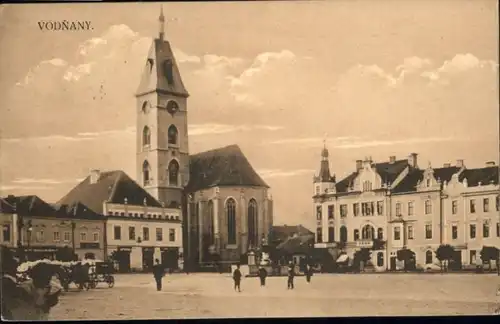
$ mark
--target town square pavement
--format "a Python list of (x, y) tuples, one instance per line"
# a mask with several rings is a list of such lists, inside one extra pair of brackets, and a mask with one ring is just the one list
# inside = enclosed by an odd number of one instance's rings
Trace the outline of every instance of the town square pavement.
[(57, 320), (97, 319), (148, 319), (260, 317), (375, 316), (408, 315), (427, 315), (492, 314), (500, 305), (500, 299), (495, 292), (500, 284), (500, 277), (495, 274), (319, 274), (313, 276), (311, 284), (307, 284), (304, 277), (296, 277), (294, 290), (287, 290), (285, 277), (268, 278), (266, 287), (260, 287), (258, 278), (243, 278), (242, 283), (242, 293), (233, 291), (232, 280), (230, 274), (178, 274), (166, 275), (163, 281), (163, 291), (157, 292), (152, 275), (144, 274), (115, 275), (116, 283), (115, 288), (109, 288), (104, 284), (100, 284), (96, 289), (79, 292), (74, 289), (62, 296), (59, 304), (51, 311), (50, 319)]

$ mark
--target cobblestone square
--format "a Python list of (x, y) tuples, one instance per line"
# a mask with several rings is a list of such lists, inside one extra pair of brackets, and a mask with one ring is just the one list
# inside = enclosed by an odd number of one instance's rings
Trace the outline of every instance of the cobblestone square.
[(241, 294), (232, 290), (232, 278), (226, 274), (179, 274), (167, 275), (163, 282), (163, 291), (157, 293), (152, 275), (142, 274), (133, 275), (116, 275), (116, 287), (110, 289), (102, 284), (97, 289), (79, 292), (72, 290), (63, 296), (59, 304), (52, 311), (50, 318), (56, 320), (97, 319), (147, 319), (266, 317), (378, 316), (405, 315), (462, 315), (492, 314), (500, 303), (495, 291), (500, 283), (500, 277), (493, 275), (455, 274), (382, 274), (348, 275), (320, 274), (313, 276), (311, 284), (307, 284), (305, 278), (301, 277), (296, 278), (295, 290), (286, 290), (286, 277), (268, 278), (267, 286), (261, 288), (257, 278), (243, 278)]

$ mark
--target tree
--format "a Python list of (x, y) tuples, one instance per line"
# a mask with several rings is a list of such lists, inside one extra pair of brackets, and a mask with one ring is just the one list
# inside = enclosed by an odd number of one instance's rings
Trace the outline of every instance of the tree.
[(445, 245), (440, 245), (436, 251), (436, 258), (440, 261), (441, 269), (442, 271), (443, 269), (443, 261), (444, 263), (446, 272), (448, 270), (447, 268), (447, 264), (453, 257), (455, 249), (452, 246), (448, 244), (443, 244)]
[(360, 268), (360, 265), (362, 261), (364, 265), (365, 264), (371, 260), (371, 250), (368, 248), (361, 248), (361, 249), (355, 252), (354, 255), (353, 259), (353, 263)]
[(415, 254), (412, 250), (405, 248), (402, 249), (397, 251), (397, 259), (404, 262), (404, 270), (405, 272), (408, 270), (409, 266), (409, 264), (411, 264), (414, 259)]
[[(493, 260), (497, 261), (498, 259), (499, 250), (497, 247), (489, 246), (483, 246), (483, 247), (480, 252), (480, 256), (482, 261), (484, 262), (488, 262), (489, 266), (489, 267), (490, 272), (492, 268), (491, 264), (492, 259)], [(498, 264), (497, 262), (497, 266), (498, 268)]]

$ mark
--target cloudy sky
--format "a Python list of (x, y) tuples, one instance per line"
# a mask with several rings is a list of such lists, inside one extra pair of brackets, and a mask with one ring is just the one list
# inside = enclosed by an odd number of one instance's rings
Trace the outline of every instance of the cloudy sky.
[[(404, 158), (411, 152), (418, 152), (420, 165), (425, 167), (430, 160), (434, 167), (463, 158), (468, 167), (479, 167), (489, 160), (498, 161), (499, 98), (497, 49), (499, 39), (496, 0), (353, 1), (214, 3), (166, 3), (163, 8), (168, 21), (166, 34), (174, 49), (184, 81), (191, 95), (188, 102), (190, 146), (193, 153), (235, 143), (239, 145), (255, 168), (272, 188), (276, 223), (315, 225), (312, 213), (312, 176), (317, 171), (324, 137), (330, 152), (332, 170), (340, 179), (354, 169), (356, 159), (371, 155), (375, 161), (386, 160), (391, 155)], [(158, 32), (159, 4), (144, 3), (110, 4), (73, 4), (2, 6), (0, 10), (0, 132), (0, 194), (36, 194), (49, 201), (56, 201), (93, 168), (105, 170), (120, 169), (135, 177), (135, 91), (151, 40)], [(89, 31), (59, 32), (39, 31), (38, 22), (44, 20), (90, 20), (94, 29)]]

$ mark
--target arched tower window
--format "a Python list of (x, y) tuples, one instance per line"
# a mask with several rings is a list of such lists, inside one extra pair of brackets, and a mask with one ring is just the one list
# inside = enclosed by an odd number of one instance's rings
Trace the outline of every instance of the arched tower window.
[(207, 224), (207, 243), (210, 245), (214, 244), (214, 205), (212, 200), (210, 200), (207, 207), (208, 211)]
[(173, 125), (171, 125), (168, 130), (168, 144), (177, 144), (178, 138), (178, 132), (177, 128)]
[(141, 109), (143, 113), (147, 113), (149, 107), (149, 103), (148, 101), (144, 101), (142, 105)]
[(364, 239), (371, 240), (375, 238), (375, 234), (374, 229), (371, 225), (365, 225), (362, 230), (362, 239)]
[(143, 179), (143, 185), (146, 186), (150, 184), (150, 166), (148, 162), (144, 160), (142, 169)]
[(169, 85), (173, 85), (174, 83), (173, 68), (173, 64), (172, 60), (169, 59), (164, 62), (164, 68), (165, 76)]
[(226, 203), (225, 209), (226, 213), (227, 224), (228, 236), (228, 244), (236, 244), (236, 203), (234, 199), (230, 198), (229, 198)]
[(259, 241), (258, 232), (258, 215), (257, 202), (253, 199), (252, 198), (249, 202), (248, 209), (248, 215), (247, 220), (248, 224), (248, 242), (249, 246), (253, 246), (254, 247), (258, 245), (258, 239)]
[(344, 242), (343, 243), (347, 242), (347, 228), (345, 226), (341, 226), (340, 229), (340, 242)]
[(172, 186), (178, 186), (179, 184), (179, 165), (177, 161), (176, 160), (172, 160), (169, 164), (168, 169), (169, 181), (169, 185)]
[(149, 128), (150, 127), (145, 126), (143, 130), (143, 146), (149, 146), (151, 143), (151, 132)]

